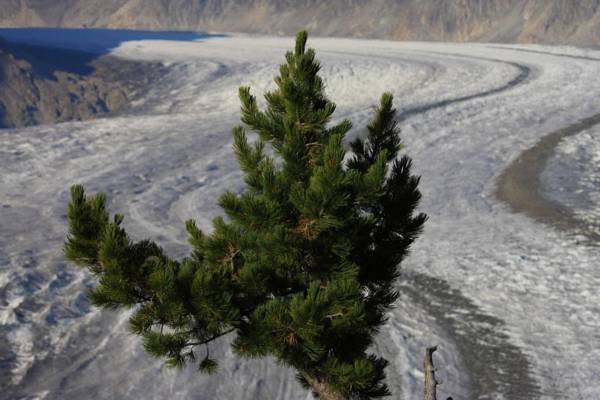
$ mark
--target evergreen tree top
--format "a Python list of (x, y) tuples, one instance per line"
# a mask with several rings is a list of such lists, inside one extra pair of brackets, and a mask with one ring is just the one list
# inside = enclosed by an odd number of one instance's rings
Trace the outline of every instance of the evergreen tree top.
[[(234, 151), (245, 178), (246, 190), (240, 194), (225, 192), (218, 201), (227, 216), (214, 218), (212, 234), (203, 234), (192, 220), (186, 223), (193, 252), (182, 260), (173, 260), (151, 241), (133, 242), (121, 226), (122, 216), (109, 217), (102, 194), (87, 198), (81, 186), (73, 186), (68, 212), (69, 232), (65, 245), (66, 258), (89, 269), (100, 281), (88, 294), (92, 304), (110, 308), (133, 307), (135, 311), (130, 320), (131, 331), (143, 337), (145, 350), (154, 355), (167, 358), (168, 365), (180, 367), (194, 360), (203, 372), (216, 372), (217, 360), (211, 359), (208, 344), (227, 334), (237, 355), (245, 357), (271, 356), (297, 370), (299, 380), (323, 398), (371, 399), (389, 394), (384, 382), (386, 361), (368, 352), (374, 337), (386, 321), (386, 315), (399, 295), (394, 286), (399, 266), (426, 219), (424, 214), (414, 214), (421, 195), (418, 190), (419, 178), (411, 175), (411, 160), (406, 156), (398, 158), (400, 142), (391, 93), (384, 94), (364, 137), (351, 142), (352, 155), (347, 157), (343, 139), (352, 126), (348, 120), (330, 124), (336, 105), (327, 98), (314, 50), (306, 48), (307, 32), (298, 33), (294, 52), (288, 52), (275, 80), (276, 89), (265, 94), (266, 108), (262, 111), (247, 86), (239, 89), (243, 125), (233, 129)], [(247, 128), (259, 137), (253, 145), (248, 142)]]

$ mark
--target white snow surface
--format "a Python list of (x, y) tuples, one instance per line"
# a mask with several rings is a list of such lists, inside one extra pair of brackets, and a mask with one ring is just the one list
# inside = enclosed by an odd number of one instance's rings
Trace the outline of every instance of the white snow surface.
[[(563, 47), (413, 43), (340, 39), (309, 39), (321, 60), (329, 97), (338, 104), (337, 118), (349, 117), (355, 125), (352, 135), (361, 135), (381, 92), (393, 91), (400, 114), (404, 148), (414, 160), (414, 172), (422, 176), (422, 210), (431, 217), (403, 267), (402, 297), (374, 348), (389, 359), (388, 382), (396, 398), (411, 399), (422, 397), (422, 357), (426, 346), (439, 344), (436, 361), (442, 383), (440, 397), (451, 395), (456, 399), (600, 399), (600, 249), (514, 212), (492, 195), (496, 177), (522, 152), (547, 134), (600, 111), (600, 51)], [(202, 228), (209, 231), (211, 218), (220, 213), (216, 199), (224, 190), (243, 190), (242, 178), (231, 150), (231, 128), (239, 123), (237, 87), (247, 85), (259, 96), (270, 87), (285, 51), (293, 46), (293, 39), (231, 35), (187, 42), (149, 41), (124, 42), (111, 54), (137, 60), (159, 60), (170, 66), (170, 71), (128, 115), (91, 121), (0, 131), (0, 377), (0, 398), (96, 399), (310, 399), (309, 395), (295, 382), (294, 373), (270, 360), (241, 360), (234, 357), (224, 341), (213, 350), (223, 358), (219, 374), (207, 377), (190, 368), (173, 372), (144, 353), (139, 338), (127, 333), (127, 313), (100, 312), (87, 306), (84, 289), (94, 283), (87, 273), (65, 263), (61, 252), (66, 230), (66, 209), (69, 185), (82, 182), (90, 193), (106, 191), (111, 211), (125, 214), (125, 225), (132, 237), (156, 239), (173, 257), (188, 253), (183, 221), (194, 217)], [(596, 127), (564, 142), (558, 153), (561, 161), (577, 152), (577, 169), (593, 172), (591, 180), (578, 180), (577, 189), (593, 200), (598, 198), (598, 131)], [(551, 181), (573, 163), (569, 160), (551, 164), (546, 174)], [(596, 212), (577, 203), (567, 203), (582, 213)], [(551, 188), (549, 196), (562, 194)], [(479, 378), (489, 370), (492, 377)]]

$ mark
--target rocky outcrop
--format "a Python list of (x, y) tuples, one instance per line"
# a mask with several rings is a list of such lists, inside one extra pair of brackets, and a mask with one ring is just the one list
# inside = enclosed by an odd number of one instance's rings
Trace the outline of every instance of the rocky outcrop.
[(210, 30), (291, 35), (301, 29), (307, 28), (315, 35), (381, 38), (404, 40), (527, 42), (600, 46), (600, 0), (335, 0), (131, 0), (0, 0), (0, 26), (17, 26), (108, 27), (113, 28)]
[[(144, 81), (160, 74), (162, 67), (156, 64), (132, 62), (109, 56), (98, 57), (68, 50), (40, 48), (35, 46), (15, 45), (0, 40), (0, 128), (9, 128), (95, 118), (120, 111), (128, 107), (132, 99), (140, 95), (147, 85), (137, 81), (143, 77)], [(71, 67), (84, 62), (84, 69), (63, 69), (59, 63), (66, 59), (74, 60)], [(89, 59), (89, 65), (84, 61)]]

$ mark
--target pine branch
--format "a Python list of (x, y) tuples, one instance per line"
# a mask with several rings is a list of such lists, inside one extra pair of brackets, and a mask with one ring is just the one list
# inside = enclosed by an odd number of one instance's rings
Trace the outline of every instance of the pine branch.
[(207, 339), (203, 341), (187, 343), (185, 346), (186, 347), (202, 345), (204, 345), (230, 333), (236, 330), (238, 328), (231, 328), (225, 331), (214, 335)]
[[(411, 160), (405, 156), (396, 161), (400, 140), (391, 93), (384, 93), (367, 128), (367, 136), (351, 142), (353, 154), (348, 158), (343, 139), (352, 126), (348, 120), (329, 126), (336, 107), (326, 95), (314, 49), (307, 48), (307, 32), (298, 33), (295, 47), (286, 54), (273, 90), (265, 94), (266, 106), (263, 110), (248, 87), (239, 88), (242, 127), (233, 128), (233, 149), (246, 183), (244, 192), (226, 192), (218, 199), (225, 216), (214, 218), (212, 232), (204, 234), (191, 219), (185, 223), (193, 253), (179, 262), (168, 257), (158, 245), (149, 241), (133, 242), (122, 227), (123, 215), (109, 215), (104, 194), (87, 198), (82, 186), (73, 186), (68, 212), (69, 233), (65, 243), (65, 255), (73, 262), (90, 270), (100, 282), (89, 294), (92, 304), (110, 308), (137, 307), (129, 322), (130, 331), (143, 337), (144, 348), (153, 356), (166, 358), (168, 366), (179, 367), (196, 360), (194, 346), (207, 345), (207, 356), (197, 364), (200, 370), (210, 373), (216, 371), (217, 362), (209, 357), (207, 344), (236, 330), (233, 348), (241, 357), (275, 357), (278, 362), (300, 370), (301, 380), (324, 399), (339, 400), (346, 398), (369, 400), (390, 395), (385, 382), (386, 360), (367, 352), (399, 294), (394, 285), (401, 264), (427, 217), (415, 213), (420, 199), (419, 178), (411, 174)], [(245, 129), (256, 133), (260, 139), (250, 145)]]

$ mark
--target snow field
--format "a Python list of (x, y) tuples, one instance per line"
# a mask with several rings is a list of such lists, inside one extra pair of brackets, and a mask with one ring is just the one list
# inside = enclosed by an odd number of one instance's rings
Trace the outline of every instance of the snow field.
[[(404, 145), (422, 179), (423, 209), (431, 217), (404, 266), (402, 303), (390, 315), (390, 322), (378, 338), (376, 348), (391, 361), (387, 379), (399, 399), (421, 396), (421, 364), (424, 347), (439, 343), (438, 368), (444, 384), (439, 390), (457, 399), (490, 398), (594, 399), (600, 396), (600, 294), (600, 250), (578, 243), (575, 238), (512, 212), (492, 196), (495, 179), (510, 162), (544, 135), (594, 113), (600, 97), (599, 52), (537, 46), (460, 45), (331, 39), (308, 39), (322, 63), (329, 96), (338, 104), (337, 118), (350, 118), (355, 127), (350, 136), (361, 134), (382, 91), (393, 91), (401, 115)], [(126, 332), (126, 314), (101, 313), (88, 307), (81, 293), (94, 281), (62, 260), (61, 246), (66, 230), (65, 210), (70, 184), (83, 183), (89, 192), (106, 191), (112, 212), (122, 213), (131, 237), (155, 239), (176, 257), (188, 253), (183, 221), (193, 217), (205, 231), (219, 211), (216, 200), (224, 190), (243, 190), (243, 183), (231, 150), (231, 128), (239, 123), (237, 89), (241, 85), (250, 86), (257, 97), (270, 87), (284, 52), (292, 46), (292, 38), (234, 36), (190, 42), (146, 41), (126, 42), (112, 52), (118, 56), (142, 60), (162, 60), (171, 70), (127, 116), (0, 132), (0, 221), (0, 339), (5, 336), (12, 358), (0, 367), (10, 371), (12, 395), (48, 398), (80, 398), (83, 394), (97, 398), (250, 399), (255, 398), (308, 399), (306, 392), (295, 383), (293, 373), (269, 360), (247, 361), (227, 356), (218, 375), (205, 378), (192, 368), (171, 372), (144, 354), (139, 339)], [(596, 199), (597, 130), (592, 130), (561, 146), (558, 157), (569, 160), (550, 165), (546, 173), (550, 182), (564, 172), (565, 166), (572, 166), (571, 155), (577, 152), (577, 182), (583, 196)], [(590, 208), (563, 200), (586, 217), (595, 213)], [(478, 358), (495, 361), (488, 371), (476, 364)], [(213, 347), (216, 354), (231, 354), (225, 343)], [(550, 189), (549, 196), (560, 196), (560, 190)]]

